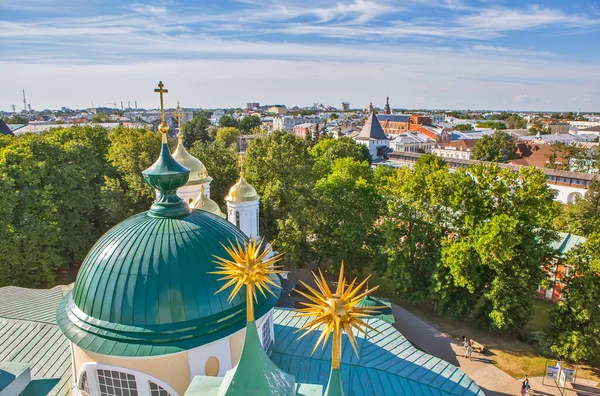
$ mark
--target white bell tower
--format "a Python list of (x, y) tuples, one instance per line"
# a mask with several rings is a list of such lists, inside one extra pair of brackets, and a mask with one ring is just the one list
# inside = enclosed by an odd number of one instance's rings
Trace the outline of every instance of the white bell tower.
[(241, 177), (239, 181), (232, 187), (226, 197), (227, 213), (227, 217), (228, 221), (237, 226), (247, 237), (259, 238), (259, 202), (260, 198), (254, 188)]

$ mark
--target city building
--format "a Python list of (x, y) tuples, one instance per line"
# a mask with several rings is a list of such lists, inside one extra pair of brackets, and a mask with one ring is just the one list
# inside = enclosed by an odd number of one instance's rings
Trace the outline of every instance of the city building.
[(350, 102), (342, 102), (342, 110), (345, 111), (349, 111), (350, 109)]
[(386, 99), (386, 104), (385, 104), (383, 113), (387, 115), (388, 115), (392, 114), (389, 102), (389, 96), (387, 96)]
[(293, 127), (293, 133), (297, 136), (305, 139), (311, 136), (312, 136), (312, 134), (316, 132), (317, 128), (317, 124), (309, 123), (302, 123), (304, 124), (300, 124)]
[(272, 106), (267, 109), (267, 113), (272, 113), (278, 115), (286, 115), (288, 111), (286, 107), (282, 105), (276, 105)]
[(214, 110), (210, 118), (210, 122), (214, 125), (218, 125), (220, 119), (225, 113), (225, 111), (223, 110)]
[(0, 135), (3, 135), (14, 136), (14, 134), (11, 128), (1, 119), (0, 120)]
[(259, 109), (260, 105), (260, 103), (258, 102), (248, 102), (246, 105), (246, 109), (249, 111), (255, 110)]
[(273, 130), (280, 130), (288, 132), (293, 132), (294, 126), (306, 123), (314, 124), (318, 124), (322, 123), (321, 116), (314, 116), (287, 116), (275, 117), (273, 120)]
[(382, 158), (386, 158), (388, 152), (394, 151), (390, 147), (390, 140), (385, 134), (383, 129), (374, 111), (372, 111), (368, 117), (361, 131), (354, 139), (357, 143), (362, 144), (367, 146), (373, 159)]
[(383, 114), (378, 114), (377, 118), (383, 129), (386, 134), (392, 136), (404, 133), (408, 130), (408, 126), (410, 115), (398, 114), (393, 115)]
[(478, 140), (476, 139), (462, 139), (443, 144), (437, 145), (431, 150), (432, 154), (442, 157), (446, 158), (469, 159), (471, 158), (471, 151), (474, 146)]
[(568, 121), (568, 124), (579, 129), (586, 129), (600, 126), (600, 121)]
[(431, 153), (432, 149), (435, 145), (435, 141), (423, 134), (418, 132), (410, 132), (400, 134), (391, 140), (391, 147), (397, 152), (408, 152)]

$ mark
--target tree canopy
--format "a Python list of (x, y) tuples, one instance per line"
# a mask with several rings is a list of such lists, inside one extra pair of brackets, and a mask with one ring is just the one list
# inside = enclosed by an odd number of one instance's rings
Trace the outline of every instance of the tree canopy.
[(471, 123), (465, 123), (463, 124), (459, 124), (454, 126), (454, 130), (459, 131), (473, 131), (474, 129)]
[(256, 115), (248, 115), (244, 117), (239, 121), (238, 126), (239, 130), (244, 134), (248, 134), (255, 128), (256, 128), (260, 127), (261, 123), (261, 121), (260, 116)]
[(197, 141), (208, 142), (210, 138), (208, 130), (211, 125), (209, 118), (204, 114), (195, 115), (190, 121), (184, 123), (181, 128), (183, 136), (183, 145), (188, 149)]
[(222, 128), (226, 127), (230, 127), (237, 128), (238, 126), (238, 121), (232, 115), (228, 114), (224, 114), (219, 120), (219, 126)]
[(480, 139), (477, 142), (471, 150), (471, 159), (495, 162), (505, 162), (513, 158), (516, 151), (516, 145), (513, 143), (512, 138), (508, 133), (496, 130), (493, 135), (485, 135)]

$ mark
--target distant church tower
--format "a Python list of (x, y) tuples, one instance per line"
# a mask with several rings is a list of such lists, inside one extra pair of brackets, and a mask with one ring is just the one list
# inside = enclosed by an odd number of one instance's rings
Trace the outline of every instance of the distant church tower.
[(259, 238), (259, 197), (255, 189), (241, 176), (239, 180), (229, 191), (228, 195), (226, 196), (227, 214), (228, 221), (237, 226), (247, 237)]
[(391, 114), (391, 109), (389, 103), (389, 96), (387, 96), (386, 100), (386, 104), (384, 108), (384, 114)]

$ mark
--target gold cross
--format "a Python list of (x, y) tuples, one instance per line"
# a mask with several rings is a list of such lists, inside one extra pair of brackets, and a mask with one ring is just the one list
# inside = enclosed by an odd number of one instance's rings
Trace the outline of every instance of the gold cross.
[(163, 98), (163, 94), (168, 93), (168, 90), (164, 89), (164, 84), (160, 80), (158, 85), (159, 89), (154, 89), (154, 92), (159, 92), (160, 94), (161, 114), (161, 123), (166, 126), (165, 119), (164, 102)]
[(173, 117), (177, 120), (178, 124), (178, 138), (181, 140), (183, 137), (181, 130), (181, 122), (185, 116), (185, 114), (182, 110), (178, 100), (178, 104), (176, 110), (173, 114)]

